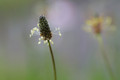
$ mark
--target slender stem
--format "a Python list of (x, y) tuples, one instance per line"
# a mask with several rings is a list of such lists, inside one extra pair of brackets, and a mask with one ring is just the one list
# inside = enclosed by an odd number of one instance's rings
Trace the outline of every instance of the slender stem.
[(115, 76), (114, 75), (113, 71), (111, 67), (111, 65), (108, 58), (105, 50), (103, 41), (101, 36), (98, 36), (98, 40), (102, 53), (103, 58), (105, 62), (106, 66), (107, 67), (112, 80), (116, 80)]
[(50, 51), (52, 60), (54, 73), (54, 80), (57, 80), (56, 71), (56, 69), (54, 57), (51, 45), (49, 39), (48, 41), (49, 49)]

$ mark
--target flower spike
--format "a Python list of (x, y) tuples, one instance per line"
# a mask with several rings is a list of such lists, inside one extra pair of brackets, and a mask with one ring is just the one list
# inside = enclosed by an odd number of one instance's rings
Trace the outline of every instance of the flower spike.
[(31, 34), (29, 36), (31, 37), (35, 34), (39, 35), (41, 37), (37, 40), (39, 40), (38, 43), (39, 44), (41, 44), (42, 39), (45, 45), (47, 42), (45, 41), (50, 40), (50, 43), (53, 44), (55, 43), (51, 40), (53, 34), (56, 34), (54, 32), (57, 32), (57, 33), (60, 37), (62, 35), (60, 31), (60, 28), (55, 28), (55, 30), (54, 31), (53, 33), (50, 29), (48, 22), (45, 16), (40, 16), (39, 19), (39, 23), (38, 23), (36, 28), (35, 26), (32, 30), (31, 28)]

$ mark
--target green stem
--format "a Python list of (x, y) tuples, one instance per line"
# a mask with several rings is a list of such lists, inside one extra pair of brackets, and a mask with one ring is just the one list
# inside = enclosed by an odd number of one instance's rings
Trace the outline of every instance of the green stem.
[(103, 58), (105, 63), (110, 75), (112, 80), (116, 80), (115, 76), (114, 75), (113, 71), (111, 67), (111, 65), (108, 58), (105, 50), (103, 41), (101, 36), (99, 36), (101, 35), (97, 36), (98, 40), (102, 53)]
[(51, 45), (49, 39), (48, 41), (49, 49), (50, 51), (52, 60), (54, 73), (54, 80), (57, 80), (56, 71), (56, 69), (54, 57)]

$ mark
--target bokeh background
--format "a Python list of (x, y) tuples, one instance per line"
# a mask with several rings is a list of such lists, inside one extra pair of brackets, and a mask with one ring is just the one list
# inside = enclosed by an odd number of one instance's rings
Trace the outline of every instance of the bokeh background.
[(120, 0), (0, 0), (0, 80), (53, 80), (53, 75), (51, 57), (48, 46), (43, 44), (38, 45), (37, 43), (38, 41), (38, 37), (40, 37), (36, 35), (31, 38), (29, 37), (30, 31), (33, 27), (37, 26), (38, 20), (39, 20), (39, 16), (42, 15), (46, 10), (47, 12), (47, 16), (46, 14), (50, 27), (52, 28), (56, 27), (60, 27), (62, 35), (62, 37), (57, 36), (59, 35), (54, 35), (52, 39), (54, 41), (54, 45), (52, 45), (53, 50), (55, 58), (57, 70), (57, 74), (58, 80), (111, 80), (107, 69), (101, 56), (101, 51), (98, 44), (97, 40), (89, 33), (85, 32), (83, 29), (85, 22), (88, 18), (96, 13), (98, 13), (101, 15), (107, 16), (111, 16), (113, 19), (114, 23), (116, 27), (116, 31), (112, 32), (106, 32), (103, 36), (104, 43), (106, 52), (108, 57), (117, 80), (120, 80), (120, 41), (120, 31), (119, 33), (120, 27), (119, 28), (120, 22)]

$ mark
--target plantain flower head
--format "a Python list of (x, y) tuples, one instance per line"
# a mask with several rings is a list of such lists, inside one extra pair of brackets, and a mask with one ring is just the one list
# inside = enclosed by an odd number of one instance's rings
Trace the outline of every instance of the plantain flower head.
[(112, 26), (112, 21), (111, 17), (105, 17), (97, 15), (91, 18), (92, 19), (87, 20), (85, 25), (83, 29), (88, 32), (91, 32), (97, 35), (100, 35), (103, 31), (108, 29), (111, 30), (115, 30), (115, 26), (113, 24)]
[[(39, 24), (38, 22), (37, 27), (33, 27), (35, 28), (31, 29), (31, 32), (30, 37), (31, 37), (35, 34), (39, 35), (40, 37), (38, 43), (39, 44), (41, 44), (41, 40), (43, 40), (45, 44), (46, 42), (47, 44), (48, 39), (53, 45), (53, 41), (51, 40), (52, 36), (52, 32), (51, 31), (47, 20), (45, 16), (40, 16), (39, 19)], [(55, 32), (54, 30), (55, 33), (57, 31), (60, 37), (61, 35), (60, 28), (55, 28)]]
[(42, 36), (44, 40), (50, 40), (52, 38), (52, 34), (50, 28), (46, 19), (44, 16), (40, 16), (39, 20), (39, 24), (40, 36)]

